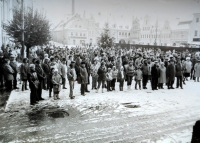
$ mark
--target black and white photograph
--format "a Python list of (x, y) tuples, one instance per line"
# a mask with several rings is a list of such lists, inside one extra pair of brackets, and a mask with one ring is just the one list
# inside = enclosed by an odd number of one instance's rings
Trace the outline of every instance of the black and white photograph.
[(200, 143), (200, 12), (200, 0), (0, 0), (0, 143)]

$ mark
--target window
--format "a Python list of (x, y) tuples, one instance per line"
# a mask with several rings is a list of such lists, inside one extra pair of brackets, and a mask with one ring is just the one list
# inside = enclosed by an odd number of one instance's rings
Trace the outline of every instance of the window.
[(198, 31), (196, 29), (195, 31), (195, 35), (193, 36), (197, 36), (198, 35)]
[(196, 18), (196, 22), (199, 22), (199, 18)]
[(127, 36), (127, 33), (125, 33), (125, 36)]
[(77, 25), (74, 26), (77, 28)]
[(81, 28), (81, 25), (79, 25), (79, 28)]
[(85, 36), (85, 33), (83, 33), (83, 36)]
[(124, 32), (122, 32), (122, 36), (124, 36)]
[(119, 32), (119, 35), (121, 35), (121, 32)]
[(82, 36), (82, 33), (80, 33), (80, 36)]
[(73, 36), (73, 32), (71, 32), (71, 36)]
[(77, 44), (76, 43), (76, 40), (73, 40), (73, 45)]
[(78, 33), (76, 31), (76, 36), (78, 36)]
[(130, 37), (130, 32), (129, 35)]

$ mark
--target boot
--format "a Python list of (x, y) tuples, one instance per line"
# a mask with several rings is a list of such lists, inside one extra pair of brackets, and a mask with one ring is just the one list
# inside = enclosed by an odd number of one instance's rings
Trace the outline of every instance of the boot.
[(97, 89), (96, 92), (97, 94), (99, 91), (99, 89)]

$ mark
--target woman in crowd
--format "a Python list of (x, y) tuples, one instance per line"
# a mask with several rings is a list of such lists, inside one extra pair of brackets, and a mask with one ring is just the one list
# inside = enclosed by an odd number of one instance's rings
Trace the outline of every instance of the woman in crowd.
[(35, 71), (35, 66), (34, 64), (30, 64), (29, 66), (30, 70), (29, 68), (28, 79), (30, 91), (30, 104), (32, 105), (36, 104), (39, 100), (38, 91), (37, 93), (38, 89), (37, 91), (39, 84), (39, 82), (37, 74)]
[(116, 66), (113, 66), (112, 69), (112, 74), (111, 87), (112, 90), (115, 90), (115, 85), (117, 77), (118, 71), (116, 68)]
[(164, 83), (166, 83), (166, 67), (165, 67), (163, 62), (160, 63), (159, 72), (158, 84), (158, 88), (160, 89), (164, 89), (163, 86)]
[(53, 88), (54, 96), (54, 100), (60, 99), (59, 96), (60, 90), (61, 92), (62, 79), (60, 75), (58, 73), (58, 69), (54, 69), (54, 73), (52, 77)]
[(13, 75), (14, 73), (14, 71), (10, 65), (10, 60), (9, 59), (5, 59), (5, 64), (3, 70), (4, 68), (4, 72), (5, 84), (7, 92), (8, 91), (10, 91), (13, 89), (12, 85), (13, 87), (12, 83), (14, 79)]

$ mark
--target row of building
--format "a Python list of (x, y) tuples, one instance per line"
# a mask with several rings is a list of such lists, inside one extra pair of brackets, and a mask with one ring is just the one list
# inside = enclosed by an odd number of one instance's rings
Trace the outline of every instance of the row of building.
[[(200, 13), (195, 13), (192, 20), (186, 21), (178, 21), (174, 29), (172, 29), (168, 20), (167, 20), (161, 25), (157, 19), (153, 25), (150, 16), (146, 15), (142, 20), (137, 18), (138, 17), (133, 18), (131, 27), (127, 26), (118, 25), (116, 24), (110, 25), (110, 30), (111, 36), (115, 38), (115, 43), (139, 44), (150, 45), (174, 46), (193, 45), (200, 45)], [(84, 13), (82, 17), (80, 14), (75, 14), (65, 20), (61, 22), (54, 28), (52, 32), (52, 36), (54, 41), (68, 45), (82, 45), (87, 44), (91, 45), (96, 45), (98, 40), (103, 30), (103, 25), (101, 28), (99, 23), (95, 19), (93, 16), (86, 18)]]
[[(194, 13), (192, 19), (187, 21), (177, 21), (175, 28), (171, 28), (169, 20), (163, 22), (158, 20), (152, 20), (150, 16), (147, 15), (142, 18), (132, 17), (132, 21), (129, 23), (124, 21), (124, 24), (129, 24), (129, 26), (117, 23), (113, 23), (109, 22), (110, 26), (110, 32), (111, 36), (115, 38), (115, 43), (140, 44), (149, 45), (178, 46), (189, 44), (192, 45), (200, 45), (200, 13)], [(74, 13), (74, 0), (72, 0), (72, 14), (66, 16), (66, 19), (61, 21), (59, 24), (52, 29), (52, 40), (56, 42), (65, 44), (66, 45), (97, 45), (98, 40), (100, 37), (104, 27), (102, 23), (106, 22), (102, 15), (99, 13), (99, 17), (90, 15), (92, 16), (87, 17), (85, 11), (82, 15)], [(13, 15), (13, 11), (12, 10), (14, 6), (20, 7), (20, 0), (0, 0), (0, 45), (4, 44), (8, 44), (11, 39), (7, 35), (3, 28), (7, 21), (11, 20)], [(122, 19), (118, 21), (123, 21)]]

